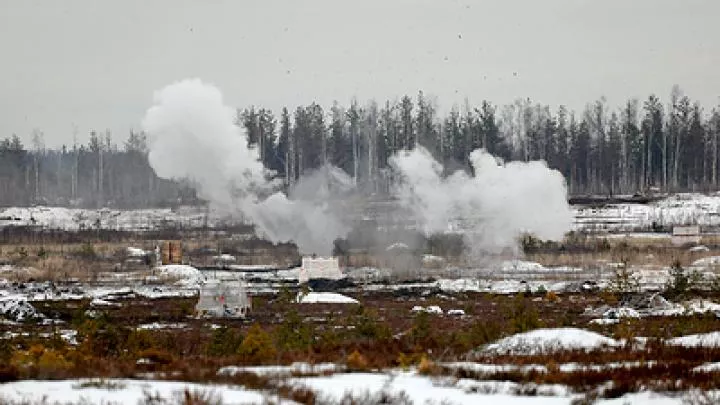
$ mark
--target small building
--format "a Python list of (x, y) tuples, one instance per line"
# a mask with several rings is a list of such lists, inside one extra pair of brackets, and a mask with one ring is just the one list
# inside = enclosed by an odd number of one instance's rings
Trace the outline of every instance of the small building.
[(243, 318), (248, 314), (251, 309), (251, 301), (248, 296), (244, 283), (234, 280), (228, 281), (218, 281), (205, 284), (200, 287), (199, 294), (199, 299), (195, 309), (198, 316), (205, 317), (222, 317)]
[(672, 244), (675, 246), (681, 246), (691, 244), (696, 244), (700, 243), (701, 239), (701, 235), (700, 226), (696, 225), (691, 225), (689, 226), (674, 226), (672, 233)]
[(339, 257), (302, 257), (302, 266), (298, 277), (299, 283), (303, 284), (312, 279), (323, 279), (338, 280), (345, 277), (340, 268)]

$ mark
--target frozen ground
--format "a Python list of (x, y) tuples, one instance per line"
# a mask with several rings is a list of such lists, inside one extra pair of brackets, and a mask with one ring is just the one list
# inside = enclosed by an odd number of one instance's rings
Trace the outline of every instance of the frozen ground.
[[(212, 210), (190, 207), (182, 207), (174, 210), (168, 209), (123, 210), (109, 209), (82, 209), (39, 206), (35, 207), (15, 207), (0, 209), (0, 228), (10, 225), (23, 226), (34, 225), (57, 229), (76, 230), (80, 229), (149, 230), (181, 226), (185, 228), (201, 227), (205, 225), (216, 227), (227, 223), (231, 219)], [(575, 217), (574, 226), (575, 230), (591, 230), (603, 232), (644, 232), (652, 229), (653, 224), (664, 226), (694, 224), (713, 227), (720, 226), (720, 193), (707, 195), (686, 193), (672, 195), (664, 199), (648, 204), (622, 204), (599, 207), (573, 206)]]
[(197, 228), (205, 226), (215, 227), (233, 223), (231, 219), (214, 211), (191, 207), (181, 207), (177, 209), (163, 209), (119, 210), (106, 208), (100, 209), (82, 209), (38, 206), (36, 207), (15, 207), (0, 209), (0, 228), (7, 226), (39, 226), (47, 228), (69, 230), (99, 229), (133, 231), (140, 231), (179, 227), (188, 228)]
[[(30, 404), (41, 403), (49, 405), (58, 404), (135, 404), (142, 403), (147, 396), (157, 396), (173, 403), (181, 403), (185, 391), (192, 393), (203, 393), (224, 404), (262, 404), (271, 398), (271, 394), (235, 386), (187, 383), (183, 382), (120, 379), (110, 379), (106, 380), (22, 381), (0, 384), (0, 403), (26, 403)], [(289, 404), (293, 402), (286, 401), (282, 403)], [(167, 403), (158, 401), (152, 403)]]
[[(419, 375), (413, 371), (389, 371), (382, 373), (342, 373), (325, 376), (288, 378), (286, 382), (295, 387), (307, 387), (316, 393), (322, 403), (338, 403), (349, 395), (358, 401), (379, 399), (381, 394), (388, 394), (398, 399), (403, 398), (409, 403), (423, 405), (440, 404), (457, 405), (490, 403), (511, 404), (568, 405), (580, 396), (559, 385), (534, 385), (530, 387), (503, 381), (480, 381), (465, 379), (453, 379), (431, 378)], [(150, 396), (178, 403), (182, 400), (185, 391), (216, 400), (209, 403), (238, 404), (263, 404), (270, 400), (277, 401), (278, 397), (266, 392), (250, 390), (244, 387), (164, 381), (115, 379), (99, 380), (23, 381), (0, 384), (0, 399), (4, 403), (83, 404), (139, 404)], [(666, 394), (650, 392), (640, 392), (613, 399), (599, 400), (594, 404), (681, 405), (689, 393)], [(538, 395), (530, 396), (517, 395), (528, 388), (536, 390)], [(282, 400), (280, 404), (292, 404), (292, 401)], [(154, 403), (170, 403), (158, 401)]]
[(576, 230), (588, 230), (622, 232), (635, 232), (652, 230), (653, 224), (661, 226), (684, 225), (699, 225), (707, 227), (720, 227), (720, 194), (716, 193), (708, 195), (687, 193), (672, 195), (664, 199), (648, 204), (629, 204), (609, 205), (601, 208), (591, 207), (575, 207), (575, 222), (574, 226)]

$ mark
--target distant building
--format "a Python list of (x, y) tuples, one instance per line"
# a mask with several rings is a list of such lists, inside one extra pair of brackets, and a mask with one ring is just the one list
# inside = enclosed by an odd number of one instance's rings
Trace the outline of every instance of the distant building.
[(251, 301), (248, 296), (245, 286), (241, 281), (219, 281), (206, 284), (200, 287), (199, 298), (196, 308), (197, 316), (242, 318), (247, 315), (251, 308)]
[(299, 282), (302, 284), (307, 282), (312, 279), (323, 279), (338, 280), (345, 277), (340, 268), (339, 257), (303, 257), (299, 277)]

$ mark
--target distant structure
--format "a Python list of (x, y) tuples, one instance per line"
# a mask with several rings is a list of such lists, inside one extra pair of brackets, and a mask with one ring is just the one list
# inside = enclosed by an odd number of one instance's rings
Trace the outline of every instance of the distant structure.
[(182, 245), (180, 241), (164, 241), (161, 246), (161, 259), (163, 265), (174, 264), (182, 264)]
[(696, 244), (700, 243), (701, 239), (701, 233), (700, 226), (696, 225), (690, 225), (688, 226), (674, 226), (672, 234), (672, 244), (676, 246), (680, 246), (688, 244)]
[(240, 281), (232, 280), (230, 281), (222, 281), (212, 282), (201, 286), (199, 293), (199, 299), (196, 308), (197, 315), (201, 317), (222, 317), (245, 318), (251, 309), (251, 302), (248, 296), (244, 283)]
[(321, 279), (338, 280), (345, 277), (340, 268), (339, 259), (338, 257), (302, 257), (302, 266), (299, 275), (298, 280), (301, 285), (313, 279)]

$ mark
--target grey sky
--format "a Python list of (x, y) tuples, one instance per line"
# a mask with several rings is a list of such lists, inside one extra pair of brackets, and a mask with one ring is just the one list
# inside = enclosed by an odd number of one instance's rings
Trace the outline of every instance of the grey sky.
[(555, 107), (561, 103), (577, 109), (604, 94), (612, 107), (630, 97), (644, 97), (656, 91), (665, 101), (674, 83), (708, 109), (717, 105), (720, 94), (720, 3), (716, 0), (618, 0), (434, 1), (412, 0), (301, 1), (67, 0), (0, 0), (0, 139), (16, 132), (27, 142), (34, 127), (43, 131), (49, 147), (72, 142), (73, 126), (77, 126), (79, 142), (86, 142), (89, 129), (111, 130), (118, 141), (126, 138), (129, 128), (136, 128), (151, 102), (153, 91), (182, 78), (199, 77), (220, 87), (231, 106), (262, 105), (276, 110), (316, 101), (327, 107), (336, 99), (346, 106), (351, 98), (384, 100), (406, 94), (416, 95), (419, 88), (436, 97), (444, 110), (467, 97), (474, 104), (486, 99), (501, 105), (523, 96)]

